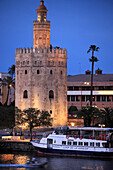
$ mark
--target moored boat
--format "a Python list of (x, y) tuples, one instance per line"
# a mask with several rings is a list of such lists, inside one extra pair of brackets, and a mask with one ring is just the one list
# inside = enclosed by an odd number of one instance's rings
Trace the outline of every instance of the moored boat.
[(92, 127), (74, 128), (70, 127), (70, 128), (66, 130), (62, 128), (63, 129), (55, 130), (53, 133), (46, 136), (44, 133), (44, 135), (40, 142), (32, 141), (31, 142), (34, 147), (38, 150), (38, 153), (44, 154), (68, 156), (72, 156), (79, 157), (77, 156), (84, 157), (109, 157), (113, 158), (113, 128), (98, 128)]

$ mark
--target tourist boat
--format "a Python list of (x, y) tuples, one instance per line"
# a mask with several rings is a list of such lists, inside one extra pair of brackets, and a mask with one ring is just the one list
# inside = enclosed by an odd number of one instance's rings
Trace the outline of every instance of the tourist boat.
[(40, 141), (31, 141), (32, 145), (37, 149), (38, 153), (42, 154), (57, 155), (68, 156), (72, 156), (79, 157), (77, 156), (84, 157), (111, 157), (112, 159), (113, 155), (113, 137), (112, 139), (113, 133), (113, 128), (102, 128), (88, 127), (84, 127), (78, 128), (80, 127), (74, 128), (75, 127), (70, 127), (66, 129), (62, 128), (56, 130), (51, 134), (48, 135), (44, 134), (44, 135)]

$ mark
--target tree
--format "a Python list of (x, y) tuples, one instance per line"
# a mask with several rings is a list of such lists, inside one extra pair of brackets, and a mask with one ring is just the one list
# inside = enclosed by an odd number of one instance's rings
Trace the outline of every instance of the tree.
[(75, 112), (78, 111), (78, 110), (76, 106), (70, 106), (68, 110), (68, 114), (69, 114), (73, 115), (77, 113)]
[(15, 65), (11, 65), (13, 66), (9, 67), (8, 72), (8, 73), (11, 75), (12, 79), (14, 79), (15, 73)]
[[(31, 135), (30, 139), (32, 140), (32, 131), (34, 127), (45, 126), (52, 126), (51, 122), (52, 120), (51, 115), (46, 111), (41, 111), (34, 108), (30, 108), (28, 109), (23, 111), (17, 112), (16, 113), (16, 117), (20, 118), (17, 120), (16, 119), (16, 124), (23, 124), (27, 126), (28, 128), (29, 126), (30, 132), (30, 137)], [(17, 122), (21, 121), (20, 122), (20, 123)]]
[(107, 107), (105, 108), (100, 110), (100, 124), (105, 124), (105, 127), (113, 127), (113, 108), (109, 109), (111, 108)]
[(80, 109), (77, 113), (77, 117), (79, 118), (83, 118), (84, 120), (84, 126), (86, 127), (90, 127), (91, 126), (91, 122), (93, 122), (93, 127), (94, 125), (94, 120), (97, 119), (100, 112), (99, 112), (98, 108), (93, 107), (89, 106), (85, 107), (83, 107), (81, 111)]
[(13, 82), (12, 78), (8, 76), (9, 77), (5, 78), (4, 78), (3, 82), (4, 80), (4, 85), (8, 86), (6, 87), (8, 88), (6, 101), (4, 105), (6, 105), (7, 107), (8, 103), (9, 93), (10, 89), (13, 84)]
[(94, 66), (94, 62), (97, 62), (98, 61), (97, 57), (94, 57), (94, 51), (97, 51), (101, 48), (97, 47), (95, 46), (97, 45), (91, 45), (88, 51), (87, 52), (88, 54), (91, 50), (92, 52), (92, 56), (89, 60), (91, 63), (92, 61), (92, 66), (91, 79), (91, 95), (90, 102), (90, 106), (92, 106), (93, 96), (92, 94), (93, 90), (93, 72)]
[(0, 106), (0, 127), (3, 128), (8, 128), (12, 129), (12, 134), (14, 135), (15, 120), (15, 108), (12, 106), (6, 106), (8, 107), (4, 106)]

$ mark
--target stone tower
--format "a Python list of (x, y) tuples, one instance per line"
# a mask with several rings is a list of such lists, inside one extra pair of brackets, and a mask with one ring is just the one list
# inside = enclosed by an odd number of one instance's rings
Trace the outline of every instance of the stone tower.
[(15, 64), (16, 68), (15, 73), (15, 105), (22, 110), (24, 109), (31, 108), (35, 108), (48, 111), (53, 119), (53, 126), (62, 126), (66, 125), (67, 121), (67, 53), (66, 49), (58, 48), (53, 48), (50, 44), (50, 21), (47, 21), (47, 11), (48, 11), (44, 5), (44, 0), (40, 0), (40, 5), (37, 9), (37, 20), (33, 22), (33, 48), (27, 48), (22, 49), (20, 48), (16, 49), (15, 60), (16, 58)]

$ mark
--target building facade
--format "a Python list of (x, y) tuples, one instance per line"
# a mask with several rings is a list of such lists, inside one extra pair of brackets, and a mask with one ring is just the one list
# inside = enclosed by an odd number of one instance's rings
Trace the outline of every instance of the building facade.
[[(90, 91), (91, 85), (90, 87), (91, 78), (91, 74), (89, 70), (84, 74), (82, 75), (68, 76), (67, 79), (67, 84), (68, 88), (67, 95), (68, 104), (68, 108), (73, 105), (74, 106), (75, 106), (79, 109), (81, 109), (83, 105), (84, 106), (90, 105)], [(102, 74), (102, 70), (98, 69), (95, 72), (93, 80), (93, 99), (92, 106), (97, 108), (102, 109), (105, 107), (112, 107), (113, 109), (113, 74)]]
[(8, 76), (9, 78), (9, 74), (7, 73), (0, 73), (0, 103), (5, 104), (7, 97), (8, 94), (8, 100), (7, 104), (10, 105), (15, 99), (15, 91), (13, 87), (11, 86), (9, 90), (9, 95), (8, 92), (8, 85), (6, 80)]
[(53, 119), (53, 126), (61, 126), (66, 125), (67, 121), (67, 53), (66, 49), (58, 48), (53, 48), (50, 44), (50, 21), (47, 21), (47, 9), (44, 5), (44, 0), (40, 0), (40, 5), (37, 9), (37, 20), (33, 22), (33, 48), (16, 49), (15, 58), (15, 67), (16, 65), (15, 74), (15, 106), (22, 110), (30, 108), (35, 108), (48, 111)]

